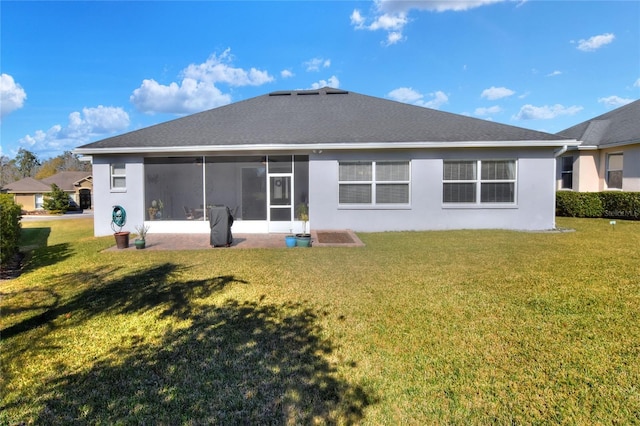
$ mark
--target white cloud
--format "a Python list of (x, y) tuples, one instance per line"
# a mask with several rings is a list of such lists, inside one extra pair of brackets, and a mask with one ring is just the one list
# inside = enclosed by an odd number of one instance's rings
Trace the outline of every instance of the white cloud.
[(287, 69), (285, 69), (280, 72), (281, 77), (287, 79), (285, 78), (290, 78), (294, 76), (294, 73), (291, 71)]
[(321, 89), (319, 88), (326, 87), (339, 88), (340, 84), (339, 79), (334, 75), (335, 76), (331, 76), (328, 80), (320, 80), (317, 82), (311, 84), (310, 88), (314, 90)]
[(475, 115), (480, 116), (485, 116), (498, 113), (502, 111), (502, 108), (498, 106), (491, 106), (493, 107), (489, 107), (483, 108), (485, 107), (476, 108), (475, 112)]
[(565, 107), (559, 104), (549, 106), (547, 105), (541, 107), (537, 107), (529, 104), (522, 106), (518, 113), (514, 117), (515, 119), (520, 120), (545, 119), (551, 119), (565, 115), (574, 115), (583, 109), (581, 106), (575, 106)]
[(389, 0), (379, 0), (377, 4), (379, 9), (383, 11), (396, 13), (407, 12), (413, 9), (436, 12), (455, 11), (464, 11), (483, 6), (505, 1), (507, 0), (409, 0), (405, 1)]
[(635, 87), (640, 87), (640, 78), (638, 78), (633, 85)]
[(560, 71), (556, 70), (552, 72), (548, 74), (547, 73), (547, 77), (553, 77), (557, 76), (562, 75), (562, 72)]
[(610, 43), (615, 39), (615, 35), (611, 33), (607, 33), (599, 35), (593, 36), (588, 39), (582, 39), (578, 41), (577, 49), (585, 52), (594, 51)]
[(129, 99), (139, 111), (152, 114), (157, 113), (188, 114), (201, 111), (230, 103), (231, 95), (223, 92), (217, 85), (224, 84), (231, 87), (246, 86), (258, 86), (275, 80), (266, 71), (262, 71), (255, 68), (245, 69), (233, 67), (231, 63), (233, 59), (229, 48), (219, 56), (213, 54), (204, 62), (200, 64), (190, 64), (181, 73), (182, 80), (178, 83), (174, 81), (165, 86), (153, 79), (145, 79), (139, 88), (135, 89)]
[(144, 80), (140, 88), (134, 90), (129, 99), (139, 111), (152, 114), (159, 113), (186, 114), (200, 111), (231, 103), (231, 95), (222, 93), (212, 82), (200, 82), (186, 77), (179, 85), (173, 82), (168, 85), (163, 85), (153, 80)]
[(351, 13), (350, 18), (351, 23), (355, 29), (374, 31), (380, 30), (387, 31), (387, 37), (384, 45), (392, 45), (404, 40), (403, 29), (410, 21), (408, 17), (409, 12), (413, 10), (434, 12), (457, 11), (464, 11), (489, 4), (501, 2), (507, 0), (409, 0), (405, 1), (391, 0), (376, 0), (374, 10), (370, 19), (366, 18), (360, 10), (356, 9)]
[(314, 58), (307, 61), (304, 64), (305, 68), (306, 66), (306, 71), (311, 72), (315, 72), (320, 71), (321, 68), (326, 68), (330, 67), (331, 63), (331, 59), (316, 58)]
[(496, 87), (492, 86), (491, 88), (483, 90), (480, 97), (490, 100), (495, 100), (511, 96), (515, 93), (514, 91), (505, 87)]
[(405, 38), (402, 34), (401, 32), (390, 32), (387, 34), (387, 38), (386, 43), (382, 43), (387, 46), (392, 45), (404, 40)]
[(435, 109), (439, 109), (440, 107), (448, 102), (448, 97), (443, 91), (437, 91), (428, 95), (433, 98), (429, 100), (424, 99), (425, 96), (411, 88), (401, 87), (402, 88), (395, 89), (388, 93), (388, 97), (394, 100), (401, 102)]
[(599, 97), (598, 102), (602, 103), (608, 107), (617, 108), (632, 102), (634, 101), (634, 99), (624, 98), (623, 98), (616, 96), (608, 96), (610, 97), (600, 98)]
[(104, 136), (128, 129), (130, 122), (128, 114), (120, 107), (107, 107), (100, 105), (94, 108), (85, 108), (80, 112), (71, 112), (66, 128), (58, 123), (46, 131), (38, 130), (32, 135), (27, 135), (19, 140), (19, 144), (30, 150), (38, 152), (55, 152), (69, 150), (88, 142), (93, 138)]
[(18, 109), (22, 108), (27, 97), (25, 90), (21, 86), (21, 85), (15, 82), (13, 76), (4, 73), (0, 75), (0, 118)]

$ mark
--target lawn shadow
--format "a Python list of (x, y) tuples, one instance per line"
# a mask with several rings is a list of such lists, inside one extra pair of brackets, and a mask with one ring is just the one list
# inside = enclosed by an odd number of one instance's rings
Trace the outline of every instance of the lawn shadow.
[(191, 314), (191, 327), (167, 331), (160, 342), (134, 334), (123, 337), (127, 342), (84, 371), (69, 375), (62, 375), (48, 383), (42, 395), (43, 408), (35, 420), (35, 424), (86, 422), (96, 424), (131, 423), (186, 424), (354, 424), (363, 418), (365, 407), (375, 402), (370, 393), (339, 378), (336, 365), (327, 360), (335, 348), (331, 342), (324, 339), (314, 311), (300, 304), (290, 303), (279, 305), (229, 300), (220, 306), (210, 306)]
[(33, 250), (29, 251), (23, 268), (24, 272), (47, 266), (53, 265), (63, 261), (71, 256), (73, 252), (69, 243), (62, 243), (51, 246), (47, 246), (36, 248)]
[[(184, 319), (190, 316), (192, 307), (190, 299), (206, 297), (232, 283), (247, 283), (232, 276), (220, 276), (207, 279), (181, 282), (175, 282), (171, 277), (180, 269), (176, 264), (166, 263), (155, 267), (143, 270), (115, 279), (117, 268), (104, 267), (91, 271), (87, 270), (62, 274), (53, 278), (49, 286), (54, 289), (72, 285), (85, 286), (85, 290), (77, 293), (71, 298), (62, 302), (57, 299), (52, 303), (44, 307), (44, 311), (0, 330), (0, 335), (4, 340), (41, 326), (54, 327), (53, 322), (56, 318), (69, 317), (75, 323), (103, 313), (129, 313), (161, 308), (160, 316), (174, 316)], [(15, 312), (32, 308), (27, 305), (23, 308), (10, 308)]]

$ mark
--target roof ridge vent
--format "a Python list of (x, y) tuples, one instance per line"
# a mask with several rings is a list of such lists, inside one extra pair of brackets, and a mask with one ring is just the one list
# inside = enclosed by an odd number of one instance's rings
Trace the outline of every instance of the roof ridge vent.
[(291, 96), (293, 92), (289, 91), (277, 91), (269, 93), (269, 96)]

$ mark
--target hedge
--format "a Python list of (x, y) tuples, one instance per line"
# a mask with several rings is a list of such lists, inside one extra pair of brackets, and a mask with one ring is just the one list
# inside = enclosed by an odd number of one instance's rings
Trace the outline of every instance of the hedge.
[(560, 191), (556, 193), (556, 216), (562, 216), (592, 218), (640, 219), (640, 192), (584, 192)]
[(21, 218), (21, 206), (15, 203), (12, 194), (0, 194), (0, 263), (5, 264), (18, 252), (18, 245), (20, 236), (21, 226), (20, 222)]

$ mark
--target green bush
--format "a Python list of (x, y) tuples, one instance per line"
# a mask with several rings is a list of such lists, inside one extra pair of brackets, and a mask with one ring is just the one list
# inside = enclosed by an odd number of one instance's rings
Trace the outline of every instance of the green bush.
[(582, 192), (560, 191), (556, 193), (556, 216), (563, 216), (571, 217), (604, 218), (640, 219), (640, 192), (622, 192), (618, 191), (598, 192)]
[(51, 184), (51, 192), (46, 194), (43, 206), (44, 209), (54, 214), (62, 214), (66, 212), (69, 207), (69, 195), (60, 188), (55, 184)]
[(14, 203), (12, 194), (0, 194), (0, 260), (3, 265), (14, 256), (18, 250), (18, 244), (20, 236), (21, 227), (20, 223), (21, 217), (21, 206)]
[(590, 192), (560, 191), (556, 193), (556, 215), (559, 216), (588, 218), (597, 218), (603, 216), (604, 210), (601, 200), (598, 193)]
[(603, 217), (610, 218), (640, 219), (640, 192), (601, 192), (599, 194), (604, 208)]

